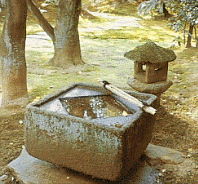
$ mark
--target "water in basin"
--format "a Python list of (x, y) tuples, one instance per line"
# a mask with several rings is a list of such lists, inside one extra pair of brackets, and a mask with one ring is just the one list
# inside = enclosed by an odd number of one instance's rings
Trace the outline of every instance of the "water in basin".
[(59, 98), (62, 104), (65, 109), (70, 115), (82, 118), (89, 119), (105, 118), (109, 117), (124, 116), (132, 113), (129, 109), (122, 104), (113, 97), (109, 95), (97, 95), (95, 96), (86, 96), (67, 98)]

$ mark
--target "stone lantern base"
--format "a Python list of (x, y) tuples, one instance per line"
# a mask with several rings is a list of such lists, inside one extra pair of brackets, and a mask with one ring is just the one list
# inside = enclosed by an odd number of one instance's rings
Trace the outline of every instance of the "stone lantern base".
[(149, 84), (145, 83), (143, 83), (132, 77), (128, 79), (127, 84), (134, 89), (140, 92), (144, 93), (148, 93), (153, 94), (157, 96), (157, 107), (161, 106), (160, 105), (160, 100), (161, 94), (167, 90), (173, 83), (173, 82), (167, 79), (166, 81), (163, 81)]

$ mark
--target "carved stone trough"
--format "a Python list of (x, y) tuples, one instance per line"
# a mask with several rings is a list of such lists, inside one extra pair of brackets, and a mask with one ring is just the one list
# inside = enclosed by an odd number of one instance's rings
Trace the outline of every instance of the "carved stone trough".
[[(39, 159), (50, 162), (59, 166), (66, 167), (85, 174), (104, 179), (115, 181), (123, 178), (144, 152), (151, 139), (153, 127), (155, 122), (155, 116), (148, 114), (138, 107), (117, 96), (113, 96), (114, 100), (120, 103), (128, 110), (128, 114), (111, 117), (105, 117), (93, 118), (81, 117), (70, 115), (61, 102), (61, 99), (89, 96), (112, 95), (103, 87), (79, 83), (78, 84), (74, 84), (45, 97), (37, 102), (32, 103), (27, 106), (25, 114), (24, 128), (25, 132), (25, 142), (26, 148), (29, 154)], [(132, 92), (126, 92), (134, 96), (147, 105), (155, 106), (156, 99), (155, 95)]]

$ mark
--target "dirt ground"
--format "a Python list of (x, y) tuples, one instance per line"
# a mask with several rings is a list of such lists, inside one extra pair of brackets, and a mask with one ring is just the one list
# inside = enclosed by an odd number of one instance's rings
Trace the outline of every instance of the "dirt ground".
[[(177, 56), (177, 60), (169, 64), (169, 77), (174, 83), (172, 87), (161, 96), (161, 105), (157, 111), (156, 121), (151, 142), (153, 144), (171, 148), (183, 152), (190, 161), (191, 165), (181, 165), (180, 169), (175, 164), (175, 167), (166, 168), (167, 179), (164, 183), (184, 183), (193, 184), (198, 183), (198, 85), (197, 81), (198, 75), (197, 68), (198, 70), (198, 50), (194, 48), (189, 49), (175, 50)], [(14, 159), (18, 157), (24, 144), (23, 115), (24, 109), (17, 109), (1, 110), (0, 119), (0, 177), (5, 171), (5, 166)], [(85, 67), (80, 67), (72, 71), (53, 68), (53, 73), (63, 73), (70, 77), (77, 75), (75, 74), (81, 75), (85, 82), (91, 78), (97, 79), (99, 76), (92, 73), (97, 72), (104, 76), (107, 73), (101, 73), (101, 69), (105, 70), (110, 67), (112, 71), (115, 67), (114, 74), (115, 73), (114, 81), (118, 81), (118, 77), (122, 79), (118, 83), (118, 87), (130, 89), (126, 82), (126, 77), (116, 73), (120, 70), (121, 65), (113, 63), (103, 65), (102, 61), (96, 59), (95, 64), (96, 68), (89, 68), (89, 70)], [(82, 51), (87, 61), (89, 56), (94, 58), (93, 53), (98, 54), (93, 49), (88, 51), (86, 50)], [(32, 71), (33, 78), (30, 74), (31, 79), (28, 78), (29, 81), (35, 83), (34, 77), (38, 78), (42, 75), (39, 71), (35, 72)], [(27, 64), (28, 67), (33, 69), (38, 68), (41, 63), (32, 61)], [(116, 50), (123, 49), (123, 45), (119, 46), (120, 40), (116, 46)], [(83, 41), (84, 37), (82, 37), (82, 48), (86, 45), (87, 41)], [(44, 70), (52, 71), (51, 67)], [(165, 167), (162, 162), (160, 169)], [(65, 83), (69, 83), (73, 80), (69, 80)], [(101, 51), (101, 52), (105, 52), (105, 48)], [(125, 79), (125, 85), (122, 84)], [(125, 47), (127, 52), (128, 47)], [(90, 54), (87, 56), (87, 51)], [(112, 78), (112, 75), (107, 77)], [(111, 54), (114, 52), (113, 49)], [(100, 54), (104, 56), (103, 53)], [(42, 70), (45, 68), (40, 68)]]

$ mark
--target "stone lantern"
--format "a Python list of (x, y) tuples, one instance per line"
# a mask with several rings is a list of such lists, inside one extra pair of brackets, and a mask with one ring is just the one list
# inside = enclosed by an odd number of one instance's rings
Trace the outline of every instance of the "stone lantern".
[(133, 88), (138, 91), (146, 93), (150, 93), (156, 95), (158, 98), (158, 107), (160, 104), (160, 99), (161, 93), (162, 93), (168, 89), (173, 83), (169, 80), (167, 79), (168, 67), (168, 62), (170, 62), (176, 59), (176, 55), (175, 54), (172, 50), (158, 46), (154, 42), (150, 41), (143, 45), (137, 47), (133, 50), (125, 53), (124, 55), (125, 57), (134, 61), (134, 77), (128, 79), (128, 84)]

